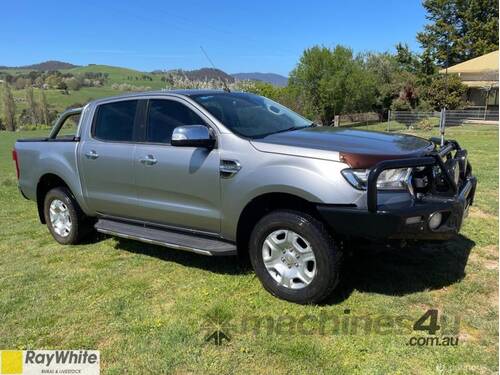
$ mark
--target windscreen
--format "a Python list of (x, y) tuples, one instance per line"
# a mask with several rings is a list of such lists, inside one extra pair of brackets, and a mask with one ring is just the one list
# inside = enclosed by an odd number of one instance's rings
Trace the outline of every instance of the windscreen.
[(236, 134), (246, 138), (259, 138), (264, 137), (270, 134), (303, 128), (311, 126), (312, 122), (306, 119), (287, 108), (273, 101), (263, 97), (247, 93), (214, 93), (216, 94), (198, 95), (193, 95), (190, 97), (207, 110), (230, 130)]

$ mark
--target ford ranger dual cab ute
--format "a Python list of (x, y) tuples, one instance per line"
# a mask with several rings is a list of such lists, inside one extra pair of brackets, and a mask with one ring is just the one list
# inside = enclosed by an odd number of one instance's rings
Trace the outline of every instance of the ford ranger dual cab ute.
[[(473, 200), (476, 184), (465, 150), (455, 141), (428, 140), (413, 136), (319, 126), (274, 101), (254, 94), (213, 90), (183, 90), (131, 94), (92, 101), (82, 108), (68, 110), (60, 116), (47, 138), (18, 140), (13, 151), (19, 186), (23, 196), (36, 202), (40, 221), (46, 224), (54, 239), (61, 244), (76, 244), (92, 230), (112, 235), (210, 256), (247, 254), (264, 288), (277, 297), (298, 303), (316, 303), (326, 298), (338, 286), (343, 242), (354, 239), (378, 241), (403, 240), (447, 240), (457, 234)], [(64, 135), (61, 128), (73, 116), (79, 116), (76, 134)]]

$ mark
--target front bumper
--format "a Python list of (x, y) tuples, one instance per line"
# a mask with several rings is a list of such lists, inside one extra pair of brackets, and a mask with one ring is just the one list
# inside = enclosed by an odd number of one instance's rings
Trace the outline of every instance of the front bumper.
[[(317, 209), (326, 222), (330, 225), (335, 234), (346, 236), (373, 239), (396, 239), (419, 240), (446, 240), (455, 237), (460, 230), (463, 220), (467, 215), (469, 207), (473, 200), (476, 184), (476, 177), (469, 177), (457, 198), (432, 198), (410, 204), (406, 207), (399, 205), (387, 206), (376, 212), (348, 207), (341, 207), (329, 205), (318, 205)], [(430, 215), (439, 211), (443, 216), (442, 224), (436, 230), (431, 230), (428, 224)], [(420, 217), (420, 221), (408, 224), (407, 219)]]
[[(452, 158), (451, 152), (455, 150), (461, 150), (456, 142), (451, 142), (440, 151), (422, 158), (402, 160), (384, 161), (376, 165), (370, 173), (367, 192), (367, 209), (330, 205), (317, 205), (317, 210), (335, 234), (343, 236), (373, 239), (377, 240), (386, 239), (425, 240), (446, 240), (454, 237), (459, 233), (464, 219), (467, 215), (470, 206), (473, 202), (477, 183), (477, 179), (471, 175), (470, 169), (459, 185), (445, 171), (446, 177), (450, 183), (450, 193), (443, 195), (428, 195), (420, 199), (414, 199), (405, 203), (378, 205), (377, 200), (378, 193), (376, 186), (376, 181), (379, 174), (386, 169), (405, 167), (415, 167), (421, 165), (436, 165), (444, 168), (443, 159)], [(429, 225), (430, 216), (437, 212), (442, 214), (441, 224), (436, 229), (431, 229)]]

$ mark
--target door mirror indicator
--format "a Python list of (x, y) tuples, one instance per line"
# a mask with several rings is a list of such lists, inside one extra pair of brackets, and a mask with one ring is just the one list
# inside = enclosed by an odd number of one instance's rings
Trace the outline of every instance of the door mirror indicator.
[(185, 126), (181, 126), (174, 129), (171, 140), (171, 146), (188, 147), (198, 147), (213, 148), (215, 144), (215, 139), (211, 135), (207, 126), (201, 125), (187, 125)]

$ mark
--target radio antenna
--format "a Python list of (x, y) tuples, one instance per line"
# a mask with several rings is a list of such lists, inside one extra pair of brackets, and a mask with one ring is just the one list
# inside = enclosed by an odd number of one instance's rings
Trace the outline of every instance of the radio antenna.
[[(447, 106), (446, 101), (441, 109), (440, 122), (440, 144), (442, 148), (444, 146), (445, 138), (446, 115)], [(445, 96), (447, 101), (448, 97), (449, 91), (448, 83), (448, 79), (449, 57), (449, 43), (450, 45), (449, 36), (449, 31), (446, 34), (446, 57), (445, 80)]]
[[(200, 46), (200, 48), (203, 53), (213, 68), (214, 69), (218, 70), (215, 65), (206, 52), (203, 47), (204, 46)], [(231, 92), (229, 88), (225, 79), (221, 79), (224, 87), (224, 91), (227, 92)]]

